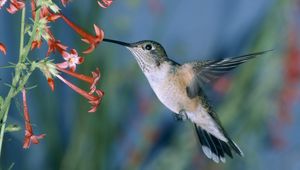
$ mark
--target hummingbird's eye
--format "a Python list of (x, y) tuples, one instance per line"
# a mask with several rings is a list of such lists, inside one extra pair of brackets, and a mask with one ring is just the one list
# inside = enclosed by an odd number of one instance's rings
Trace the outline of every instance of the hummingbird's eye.
[(152, 50), (152, 45), (150, 44), (146, 44), (145, 47), (145, 49), (149, 51), (150, 50)]

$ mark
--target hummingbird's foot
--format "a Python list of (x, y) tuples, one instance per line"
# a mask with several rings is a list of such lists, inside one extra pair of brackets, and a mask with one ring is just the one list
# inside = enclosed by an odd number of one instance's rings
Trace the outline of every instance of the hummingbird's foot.
[(184, 121), (188, 119), (188, 118), (185, 111), (183, 110), (181, 111), (179, 111), (178, 115), (177, 113), (173, 113), (175, 120), (180, 121)]
[(173, 113), (173, 115), (176, 121), (181, 121), (185, 120), (185, 116), (184, 115), (176, 114), (178, 113)]

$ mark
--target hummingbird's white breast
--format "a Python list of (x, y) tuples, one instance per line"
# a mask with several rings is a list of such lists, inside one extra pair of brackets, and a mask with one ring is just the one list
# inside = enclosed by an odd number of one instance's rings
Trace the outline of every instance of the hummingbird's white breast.
[(216, 123), (208, 113), (207, 108), (203, 108), (201, 99), (199, 97), (189, 98), (186, 91), (186, 88), (189, 84), (194, 76), (191, 67), (188, 65), (181, 66), (179, 67), (173, 66), (167, 63), (162, 63), (158, 69), (152, 69), (147, 72), (144, 72), (150, 84), (156, 95), (163, 104), (173, 112), (179, 114), (180, 111), (184, 111), (187, 115), (190, 120), (203, 128), (223, 141), (227, 142), (227, 140), (221, 131)]
[(158, 69), (151, 69), (151, 71), (145, 73), (146, 76), (150, 84), (156, 95), (163, 104), (175, 113), (179, 113), (181, 110), (194, 111), (200, 103), (198, 98), (191, 99), (187, 96), (186, 89), (187, 84), (190, 80), (192, 76), (190, 78), (188, 73), (183, 75), (184, 69), (176, 68), (168, 63), (162, 63)]

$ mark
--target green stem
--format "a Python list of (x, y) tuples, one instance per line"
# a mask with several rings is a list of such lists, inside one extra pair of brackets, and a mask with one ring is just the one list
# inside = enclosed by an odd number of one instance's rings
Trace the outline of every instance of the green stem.
[(0, 135), (0, 156), (1, 158), (3, 138), (5, 130), (6, 122), (11, 103), (11, 101), (24, 87), (29, 77), (34, 70), (35, 69), (35, 65), (31, 65), (31, 67), (28, 73), (22, 76), (21, 76), (24, 69), (25, 63), (24, 63), (27, 57), (31, 47), (31, 45), (35, 37), (37, 31), (39, 19), (40, 9), (36, 11), (36, 16), (33, 27), (31, 36), (24, 49), (25, 24), (26, 8), (25, 6), (22, 10), (21, 22), (20, 37), (20, 41), (19, 58), (18, 63), (15, 68), (15, 74), (12, 80), (12, 84), (6, 97), (0, 108), (0, 123), (1, 128)]
[(26, 8), (23, 8), (22, 12), (21, 21), (21, 26), (20, 35), (20, 39), (19, 54), (19, 63), (21, 59), (20, 55), (21, 56), (23, 50), (24, 44), (24, 34), (25, 24), (25, 20)]
[(36, 35), (37, 30), (39, 23), (40, 13), (40, 9), (38, 9), (36, 13), (36, 18), (35, 16), (34, 24), (31, 34), (30, 38), (27, 44), (21, 54), (22, 54), (19, 58), (19, 63), (21, 62), (23, 63), (25, 61), (28, 54), (31, 48), (32, 42), (33, 42)]
[(4, 135), (6, 122), (8, 114), (8, 113), (10, 106), (10, 104), (6, 109), (6, 111), (3, 118), (1, 122), (2, 122), (1, 126), (0, 139), (0, 158), (1, 156), (2, 150), (2, 146)]

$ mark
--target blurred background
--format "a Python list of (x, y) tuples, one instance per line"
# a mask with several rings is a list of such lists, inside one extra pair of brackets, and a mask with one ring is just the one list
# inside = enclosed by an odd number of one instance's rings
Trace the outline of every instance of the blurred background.
[[(88, 74), (99, 66), (102, 76), (98, 86), (106, 93), (96, 113), (88, 113), (89, 105), (87, 101), (60, 82), (56, 80), (56, 90), (52, 93), (43, 75), (37, 71), (33, 76), (28, 86), (39, 85), (27, 93), (28, 103), (35, 134), (46, 133), (46, 138), (38, 145), (33, 145), (27, 150), (22, 149), (24, 127), (21, 98), (15, 98), (7, 123), (21, 125), (22, 131), (5, 134), (4, 147), (1, 159), (2, 170), (11, 166), (15, 169), (125, 169), (170, 169), (174, 170), (189, 169), (229, 170), (248, 169), (300, 169), (300, 88), (300, 0), (294, 0), (213, 0), (174, 1), (152, 0), (115, 0), (110, 8), (104, 9), (100, 8), (95, 1), (74, 1), (66, 8), (62, 7), (62, 11), (68, 18), (87, 30), (93, 33), (93, 23), (99, 25), (105, 32), (105, 37), (130, 42), (148, 39), (160, 42), (165, 48), (170, 58), (180, 63), (188, 61), (233, 57), (248, 53), (271, 49), (273, 51), (248, 62), (205, 89), (225, 128), (244, 153), (244, 158), (234, 155), (234, 159), (227, 158), (226, 164), (216, 164), (204, 156), (194, 132), (192, 124), (188, 122), (179, 122), (175, 120), (170, 111), (165, 108), (156, 97), (133, 57), (124, 47), (106, 43), (102, 43), (93, 53), (85, 56), (85, 63), (78, 67), (78, 72)], [(0, 59), (0, 66), (16, 61), (18, 46), (20, 12), (15, 15), (10, 15), (4, 10), (0, 10), (0, 42), (7, 44), (8, 54)], [(55, 36), (70, 47), (74, 47), (81, 52), (88, 47), (63, 21), (56, 21), (52, 26)], [(8, 88), (4, 83), (10, 83), (12, 74), (10, 69), (0, 69), (0, 95), (6, 95)], [(34, 58), (45, 58), (46, 45), (30, 55)], [(75, 83), (85, 87), (82, 83), (70, 78)], [(57, 53), (52, 59), (61, 57)]]

